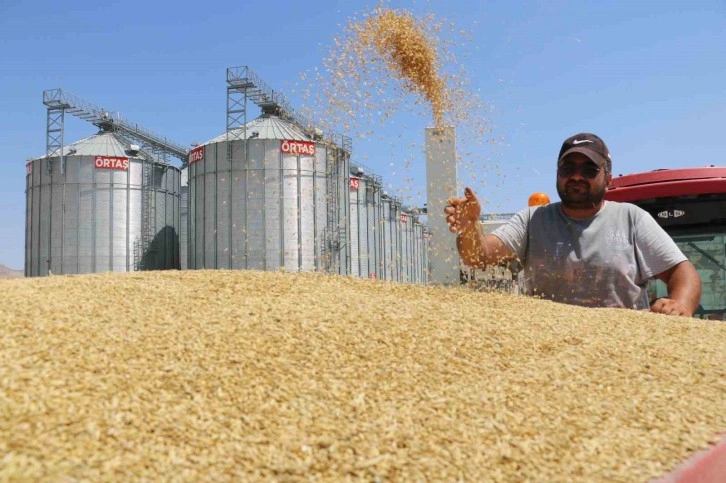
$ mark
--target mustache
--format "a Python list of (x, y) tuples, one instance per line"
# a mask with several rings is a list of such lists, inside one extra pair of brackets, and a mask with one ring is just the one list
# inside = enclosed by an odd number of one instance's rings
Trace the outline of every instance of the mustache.
[(589, 183), (580, 181), (569, 181), (565, 184), (565, 188), (574, 187), (578, 187), (589, 188)]

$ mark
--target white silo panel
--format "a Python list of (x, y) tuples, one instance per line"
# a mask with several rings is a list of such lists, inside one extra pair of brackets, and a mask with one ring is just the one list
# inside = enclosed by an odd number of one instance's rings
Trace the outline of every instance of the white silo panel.
[(365, 177), (361, 177), (358, 199), (359, 207), (359, 242), (360, 264), (360, 276), (364, 278), (369, 278), (369, 261), (370, 257), (369, 250), (369, 221), (370, 217), (369, 206), (366, 201), (367, 192), (369, 189), (371, 180)]
[(65, 199), (65, 203), (69, 206), (77, 207), (74, 209), (66, 209), (64, 215), (64, 238), (63, 236), (64, 251), (62, 261), (64, 269), (63, 274), (74, 274), (79, 273), (79, 231), (80, 213), (78, 209), (80, 196), (80, 188), (78, 183), (71, 183), (66, 186)]
[(379, 230), (381, 237), (381, 267), (382, 273), (381, 278), (385, 280), (391, 280), (390, 259), (390, 235), (388, 231), (388, 225), (387, 221), (390, 214), (390, 201), (386, 198), (381, 198), (381, 216), (379, 224)]
[(24, 274), (27, 278), (30, 275), (32, 260), (31, 252), (32, 240), (32, 162), (28, 162), (26, 165), (26, 187), (25, 191), (26, 195), (25, 220), (25, 236), (24, 269)]
[(204, 253), (203, 257), (205, 268), (218, 268), (216, 265), (216, 227), (216, 178), (213, 172), (210, 172), (210, 168), (214, 166), (214, 159), (209, 160), (205, 160), (205, 165), (204, 184), (203, 188), (205, 197), (204, 210)]
[(180, 215), (181, 207), (181, 176), (179, 171), (167, 169), (165, 172), (166, 178), (166, 191), (165, 195), (166, 201), (166, 222), (163, 228), (167, 234), (167, 261), (162, 268), (167, 268), (180, 269), (180, 245), (181, 219)]
[(205, 228), (204, 211), (206, 202), (204, 189), (205, 179), (203, 172), (205, 160), (200, 160), (189, 167), (192, 174), (190, 178), (190, 196), (194, 202), (190, 205), (191, 217), (190, 237), (193, 241), (194, 245), (191, 251), (192, 255), (192, 268), (200, 269), (211, 268), (205, 266), (204, 251)]
[(40, 215), (41, 212), (40, 207), (41, 189), (40, 191), (41, 175), (42, 169), (45, 169), (45, 163), (41, 161), (33, 162), (33, 179), (31, 184), (32, 189), (28, 197), (31, 201), (31, 233), (30, 248), (31, 268), (29, 276), (33, 276), (43, 274), (40, 270), (39, 258), (40, 250), (40, 239), (39, 235), (42, 231), (40, 225), (41, 220)]
[(180, 221), (179, 244), (179, 253), (180, 269), (184, 270), (189, 268), (188, 255), (188, 242), (189, 220), (189, 205), (188, 168), (182, 169), (180, 184)]
[(299, 179), (298, 172), (298, 156), (292, 155), (282, 155), (282, 196), (280, 200), (282, 215), (281, 226), (283, 237), (281, 241), (283, 252), (283, 267), (289, 271), (297, 271), (300, 264), (299, 259), (300, 228), (299, 223), (301, 214), (298, 209), (298, 183)]
[(248, 210), (246, 219), (248, 268), (263, 270), (267, 269), (265, 249), (266, 245), (265, 222), (265, 180), (264, 175), (265, 147), (263, 141), (249, 141), (249, 155), (246, 174), (247, 178), (247, 202)]
[(402, 266), (404, 275), (403, 280), (406, 283), (411, 283), (412, 279), (412, 253), (411, 244), (412, 238), (411, 234), (412, 216), (406, 212), (405, 221), (401, 223), (402, 245)]
[(379, 277), (378, 268), (378, 240), (379, 232), (376, 230), (379, 217), (378, 211), (379, 205), (376, 199), (380, 191), (371, 179), (367, 187), (366, 194), (366, 210), (368, 215), (367, 228), (367, 236), (368, 246), (367, 250), (368, 256), (368, 277), (372, 276)]
[(127, 198), (128, 205), (126, 209), (128, 219), (127, 236), (126, 240), (128, 264), (128, 270), (133, 271), (136, 267), (136, 262), (134, 249), (136, 240), (140, 240), (140, 236), (142, 227), (142, 191), (141, 193), (143, 164), (137, 160), (129, 160), (128, 177), (129, 183), (127, 193)]
[(78, 258), (79, 234), (78, 230), (80, 218), (80, 213), (77, 207), (79, 206), (80, 188), (79, 184), (80, 178), (80, 168), (82, 157), (78, 156), (69, 156), (65, 158), (65, 202), (69, 207), (73, 206), (76, 209), (65, 209), (63, 216), (64, 231), (63, 236), (63, 245), (64, 247), (62, 261), (64, 274), (73, 274), (78, 273)]
[(113, 170), (111, 179), (113, 184), (112, 186), (111, 203), (113, 210), (113, 222), (111, 238), (111, 266), (109, 270), (123, 272), (133, 269), (132, 264), (132, 252), (128, 251), (129, 230), (128, 229), (129, 215), (127, 207), (128, 205), (130, 188), (129, 183), (129, 169), (125, 170)]
[(325, 231), (328, 224), (328, 211), (333, 204), (329, 204), (329, 200), (331, 193), (326, 184), (326, 176), (327, 170), (326, 161), (327, 149), (321, 145), (317, 145), (315, 159), (315, 173), (313, 189), (316, 210), (315, 213), (315, 226), (316, 230), (315, 237), (316, 242), (315, 265), (317, 270), (323, 270), (328, 267), (332, 266), (332, 259), (333, 255), (332, 248), (326, 239), (332, 237), (332, 230)]
[(401, 238), (400, 207), (398, 203), (392, 201), (391, 208), (390, 228), (392, 247), (392, 255), (391, 262), (393, 281), (402, 282), (401, 265)]
[(416, 237), (416, 227), (417, 223), (414, 218), (412, 222), (410, 229), (411, 253), (411, 282), (415, 284), (419, 284), (420, 282), (419, 272), (420, 266), (420, 253), (418, 250), (418, 245)]
[(405, 283), (409, 283), (409, 274), (408, 270), (409, 266), (408, 255), (408, 242), (406, 222), (399, 216), (399, 263), (401, 274), (401, 282)]
[(334, 243), (333, 250), (329, 251), (330, 255), (330, 270), (341, 275), (352, 275), (352, 248), (351, 241), (354, 236), (351, 214), (350, 181), (350, 164), (347, 155), (340, 155), (335, 148), (329, 148), (328, 153), (328, 158), (326, 182), (329, 190), (328, 209), (330, 216), (327, 228)]
[(394, 206), (390, 197), (383, 200), (384, 206), (384, 218), (383, 222), (384, 230), (384, 244), (385, 262), (386, 280), (396, 281), (396, 277), (394, 268), (396, 261), (396, 254), (394, 228), (393, 224), (394, 214)]
[(101, 176), (104, 181), (97, 185), (94, 191), (95, 196), (93, 210), (95, 213), (95, 222), (93, 227), (94, 233), (94, 271), (99, 272), (108, 271), (110, 268), (109, 248), (111, 239), (109, 229), (112, 222), (110, 203), (110, 189), (107, 187), (110, 180), (110, 176)]
[(413, 226), (414, 245), (413, 243), (415, 260), (415, 284), (423, 284), (424, 280), (423, 273), (423, 256), (422, 243), (423, 227), (420, 223), (416, 222)]
[(63, 237), (64, 208), (63, 207), (64, 185), (58, 169), (58, 174), (53, 176), (52, 185), (50, 188), (51, 208), (50, 235), (50, 268), (53, 273), (62, 273)]
[(47, 165), (45, 161), (41, 167), (38, 186), (39, 190), (38, 197), (36, 201), (38, 209), (38, 234), (37, 239), (38, 253), (36, 263), (39, 274), (46, 276), (47, 272), (48, 234), (50, 222), (49, 212), (50, 200), (48, 189), (49, 184), (47, 170)]
[[(271, 141), (265, 141), (266, 147), (265, 152), (264, 187), (264, 202), (262, 214), (264, 219), (265, 264), (267, 270), (278, 270), (282, 265), (283, 236), (282, 229), (282, 198), (283, 194), (281, 189), (282, 177), (282, 161), (279, 150), (279, 142)], [(274, 148), (270, 144), (277, 144)]]
[(225, 145), (225, 149), (216, 149), (216, 171), (215, 175), (216, 179), (216, 218), (215, 222), (216, 228), (216, 268), (232, 268), (231, 253), (230, 247), (231, 223), (231, 206), (230, 199), (232, 188), (230, 173), (230, 162), (227, 150)]
[[(132, 259), (131, 255), (128, 251), (128, 240), (129, 236), (128, 229), (128, 212), (127, 208), (129, 190), (121, 185), (115, 185), (112, 196), (112, 202), (114, 213), (112, 238), (111, 243), (113, 253), (111, 271), (124, 272), (132, 269), (131, 265)], [(123, 174), (128, 174), (124, 171)]]
[(232, 269), (247, 269), (246, 239), (247, 235), (246, 225), (245, 221), (247, 217), (247, 195), (246, 176), (243, 143), (239, 141), (233, 142), (231, 182), (231, 247)]
[(79, 273), (92, 273), (94, 269), (93, 262), (94, 257), (93, 230), (94, 225), (93, 220), (94, 192), (92, 184), (83, 182), (79, 184), (80, 191), (79, 196), (79, 228), (78, 226), (79, 240), (78, 246), (79, 254), (78, 260)]
[[(360, 222), (360, 212), (358, 199), (360, 195), (360, 185), (357, 185), (358, 187), (351, 186), (349, 193), (350, 213), (350, 247), (351, 275), (357, 277), (361, 276), (360, 267), (360, 232), (359, 228)], [(356, 182), (359, 183), (360, 179)]]
[(299, 229), (299, 265), (301, 270), (306, 271), (313, 271), (316, 267), (317, 244), (316, 231), (316, 213), (318, 209), (316, 202), (314, 187), (316, 185), (315, 158), (311, 156), (300, 156), (299, 161), (300, 165), (299, 174), (299, 218), (300, 222)]
[(160, 188), (162, 187), (157, 185), (157, 191), (152, 192), (152, 195), (155, 199), (155, 207), (152, 213), (151, 240), (150, 253), (146, 256), (154, 269), (164, 266), (164, 265), (171, 260), (167, 260), (167, 250), (169, 247), (167, 244), (167, 231), (165, 228), (166, 215), (165, 202), (166, 195)]
[(420, 273), (421, 279), (421, 284), (426, 285), (428, 284), (428, 275), (429, 271), (428, 256), (428, 242), (426, 229), (426, 225), (422, 224), (420, 226), (420, 231), (418, 235), (417, 241), (419, 248), (420, 257), (421, 265)]

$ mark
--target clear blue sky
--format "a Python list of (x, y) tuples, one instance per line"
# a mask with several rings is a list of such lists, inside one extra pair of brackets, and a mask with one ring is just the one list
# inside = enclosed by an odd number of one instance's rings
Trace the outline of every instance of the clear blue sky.
[[(433, 0), (389, 3), (390, 7), (433, 13), (474, 36), (458, 55), (475, 89), (490, 108), (491, 136), (497, 142), (469, 168), (480, 172), (476, 187), (490, 212), (513, 212), (525, 206), (528, 195), (543, 190), (555, 199), (554, 166), (562, 139), (581, 130), (598, 133), (609, 144), (616, 174), (661, 168), (726, 164), (726, 6), (724, 0), (665, 1), (471, 1)], [(4, 148), (0, 166), (0, 263), (20, 270), (24, 267), (25, 159), (45, 155), (46, 112), (41, 91), (59, 86), (182, 144), (209, 140), (226, 129), (225, 69), (232, 66), (248, 65), (273, 87), (283, 91), (294, 105), (302, 103), (300, 74), (321, 66), (333, 38), (355, 13), (372, 8), (375, 2), (249, 0), (242, 2), (143, 2), (38, 1), (34, 2), (0, 2), (0, 139)], [(423, 151), (410, 146), (423, 143), (423, 128), (433, 123), (419, 114), (403, 112), (403, 119), (367, 140), (354, 139), (354, 158), (373, 169), (395, 188), (419, 197), (425, 171)], [(66, 119), (66, 144), (95, 133), (94, 126), (70, 116)], [(396, 164), (398, 158), (414, 159), (403, 167)], [(464, 150), (468, 140), (458, 138)]]

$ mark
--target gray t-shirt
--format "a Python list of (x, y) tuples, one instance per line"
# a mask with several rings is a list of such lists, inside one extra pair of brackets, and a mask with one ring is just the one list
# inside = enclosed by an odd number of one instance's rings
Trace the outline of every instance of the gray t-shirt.
[(560, 202), (524, 209), (492, 233), (515, 253), (523, 269), (523, 292), (560, 302), (591, 307), (618, 307), (638, 309), (648, 309), (647, 288), (648, 280), (685, 260), (685, 256), (669, 236), (646, 211), (632, 204), (606, 201), (602, 209), (591, 218), (581, 219), (569, 218), (562, 210)]

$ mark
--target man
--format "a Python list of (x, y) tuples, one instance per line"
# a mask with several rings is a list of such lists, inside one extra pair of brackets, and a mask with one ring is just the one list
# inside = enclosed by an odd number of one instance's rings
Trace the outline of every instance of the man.
[(697, 272), (673, 241), (647, 212), (632, 204), (607, 201), (603, 197), (612, 177), (610, 154), (603, 140), (594, 134), (580, 133), (565, 140), (558, 156), (556, 185), (561, 202), (529, 207), (521, 211), (491, 234), (483, 234), (479, 221), (481, 207), (474, 193), (467, 187), (463, 198), (450, 198), (444, 211), (451, 231), (457, 234), (457, 246), (462, 260), (469, 266), (478, 267), (518, 260), (523, 269), (524, 293), (564, 303), (594, 307), (614, 307), (638, 309), (648, 309), (647, 284), (652, 277), (662, 280), (668, 288), (668, 296), (653, 301), (650, 311), (672, 315), (691, 316), (698, 307), (701, 295), (701, 282)]

